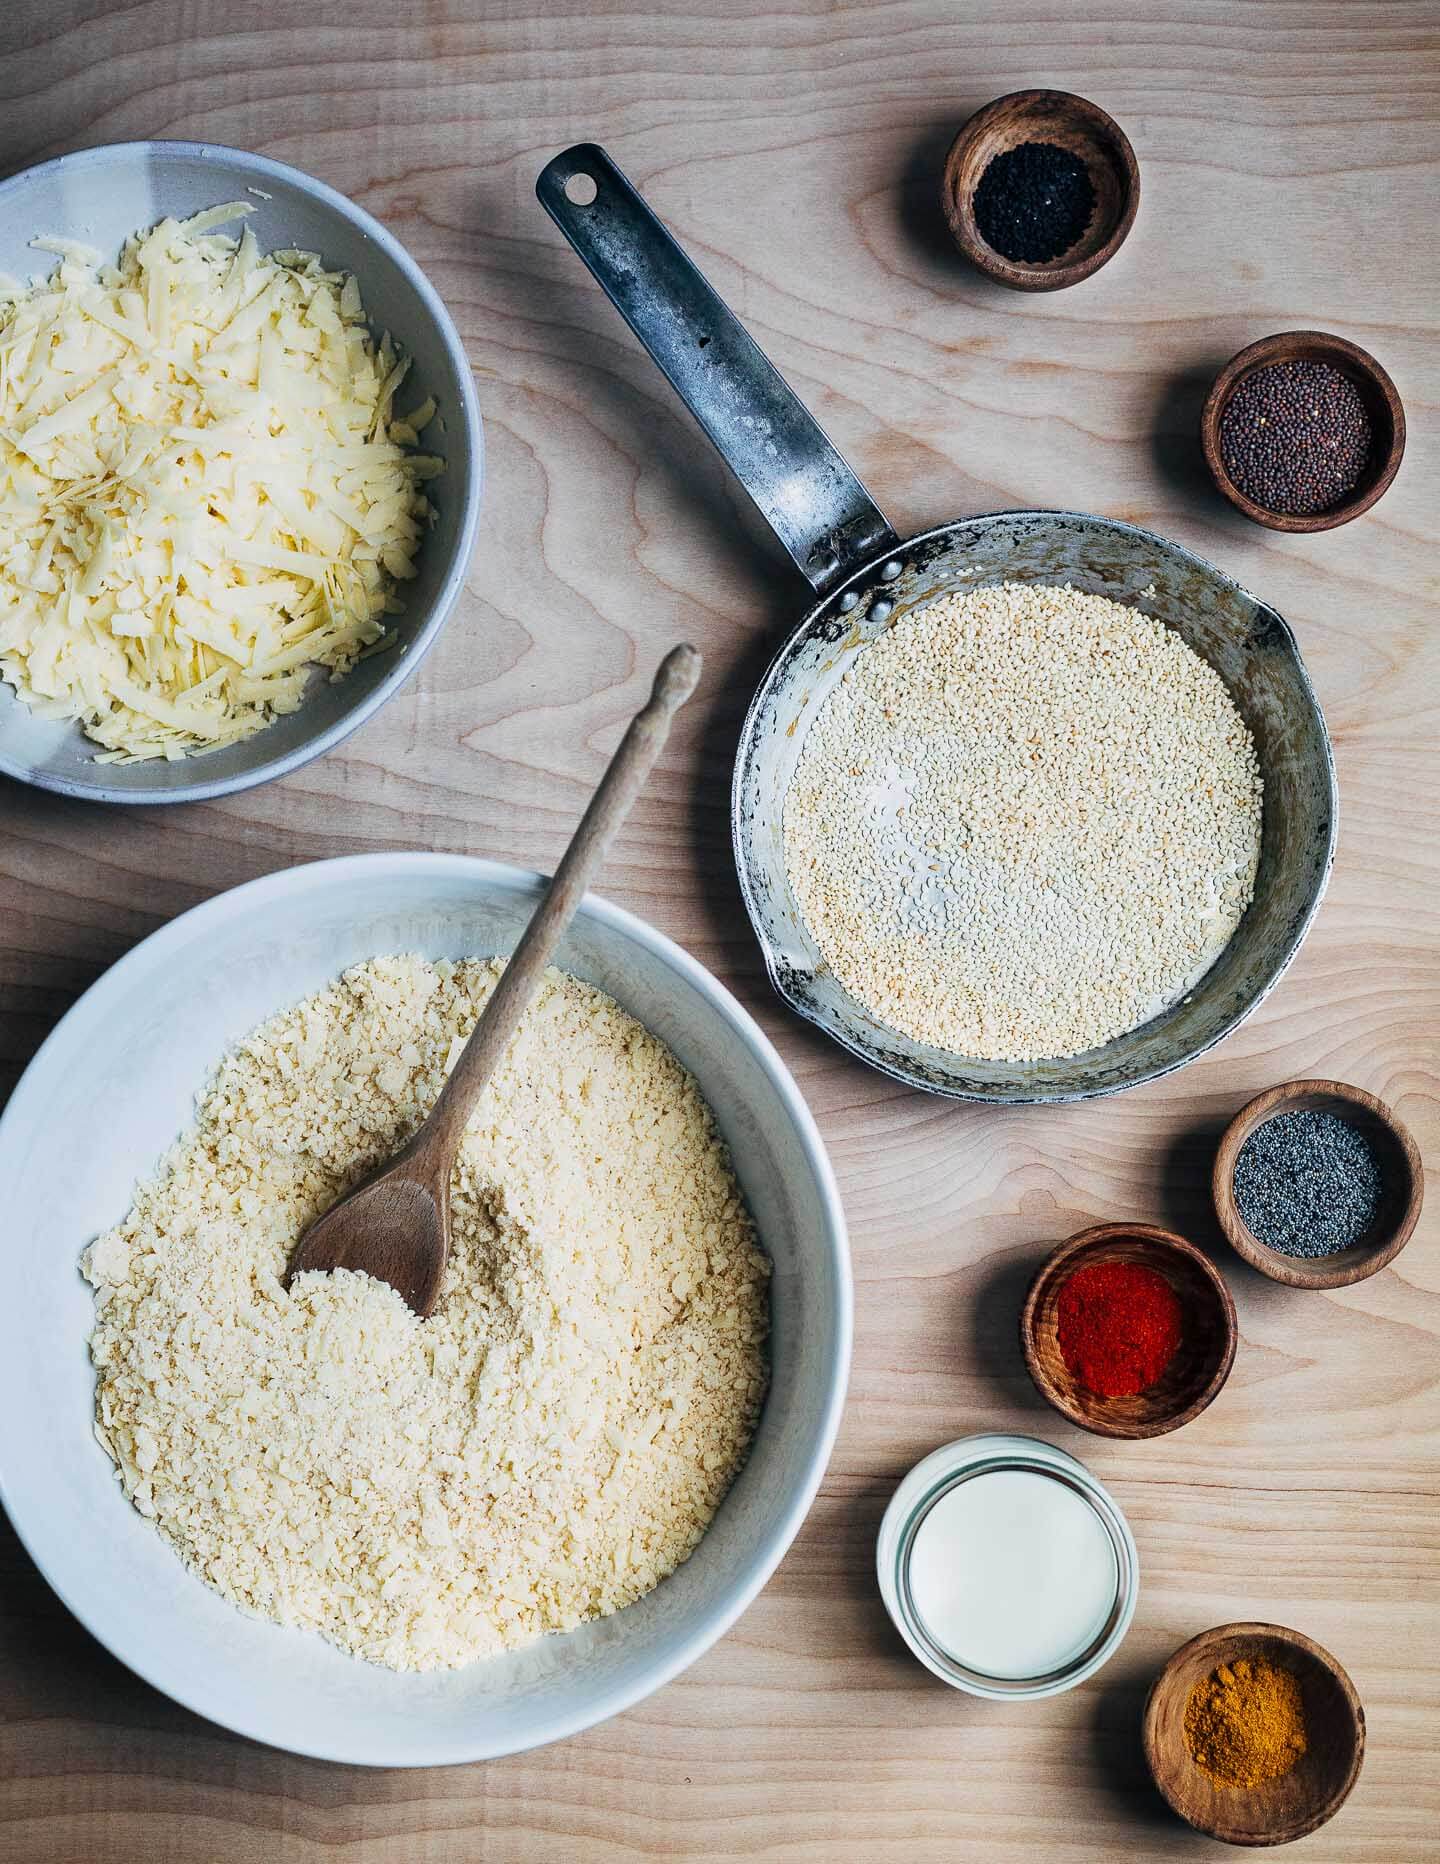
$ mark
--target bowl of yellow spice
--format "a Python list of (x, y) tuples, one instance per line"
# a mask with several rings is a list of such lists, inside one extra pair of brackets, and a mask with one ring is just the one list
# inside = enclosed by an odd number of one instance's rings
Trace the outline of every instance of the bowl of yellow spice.
[(1175, 1653), (1153, 1684), (1144, 1711), (1143, 1736), (1147, 1761), (1158, 1788), (1172, 1809), (1200, 1832), (1232, 1844), (1256, 1847), (1282, 1844), (1304, 1836), (1330, 1819), (1349, 1795), (1359, 1774), (1365, 1747), (1365, 1716), (1351, 1679), (1331, 1653), (1301, 1633), (1268, 1623), (1243, 1622), (1224, 1625), (1193, 1638)]

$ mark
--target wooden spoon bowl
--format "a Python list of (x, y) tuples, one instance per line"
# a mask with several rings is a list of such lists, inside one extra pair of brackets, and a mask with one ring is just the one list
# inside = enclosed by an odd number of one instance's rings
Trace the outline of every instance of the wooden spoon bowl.
[[(1221, 1136), (1212, 1173), (1212, 1194), (1217, 1217), (1229, 1242), (1240, 1256), (1268, 1277), (1295, 1288), (1328, 1289), (1351, 1285), (1377, 1273), (1400, 1254), (1416, 1226), (1423, 1202), (1424, 1183), (1421, 1157), (1409, 1129), (1383, 1101), (1361, 1089), (1334, 1080), (1308, 1079), (1279, 1084), (1246, 1103)], [(1383, 1192), (1374, 1221), (1358, 1242), (1343, 1251), (1317, 1258), (1294, 1257), (1268, 1246), (1253, 1233), (1240, 1214), (1234, 1191), (1234, 1167), (1245, 1142), (1260, 1125), (1276, 1115), (1310, 1110), (1334, 1113), (1359, 1129), (1374, 1147), (1382, 1174)]]
[[(1350, 1678), (1332, 1655), (1303, 1634), (1270, 1623), (1240, 1622), (1219, 1626), (1190, 1640), (1173, 1655), (1150, 1689), (1143, 1716), (1143, 1744), (1151, 1775), (1170, 1808), (1200, 1832), (1231, 1844), (1258, 1847), (1287, 1843), (1315, 1830), (1334, 1815), (1351, 1791), (1360, 1772), (1365, 1746), (1365, 1714)], [(1291, 1671), (1300, 1681), (1308, 1746), (1289, 1773), (1253, 1788), (1220, 1786), (1193, 1760), (1185, 1732), (1185, 1714), (1192, 1691), (1222, 1664), (1257, 1658)]]
[[(1140, 188), (1138, 162), (1125, 132), (1104, 110), (1084, 98), (1065, 92), (1032, 88), (1001, 96), (977, 112), (962, 126), (947, 156), (942, 179), (942, 208), (955, 244), (980, 271), (1008, 288), (1032, 291), (1056, 290), (1086, 279), (1110, 260), (1128, 235), (1138, 209)], [(1074, 245), (1051, 261), (1038, 264), (1013, 261), (1000, 254), (982, 237), (974, 216), (974, 191), (991, 160), (1023, 143), (1048, 142), (1075, 154), (1085, 163), (1097, 198), (1088, 227)]]
[[(1349, 522), (1375, 504), (1396, 476), (1405, 449), (1406, 427), (1404, 409), (1391, 378), (1374, 357), (1346, 339), (1316, 331), (1290, 331), (1266, 337), (1240, 351), (1217, 375), (1202, 410), (1199, 434), (1206, 463), (1218, 489), (1234, 507), (1256, 523), (1277, 531), (1298, 534), (1324, 531)], [(1321, 512), (1306, 516), (1277, 513), (1257, 503), (1242, 492), (1225, 467), (1220, 444), (1221, 423), (1230, 401), (1242, 380), (1261, 366), (1298, 361), (1316, 361), (1331, 365), (1354, 383), (1370, 419), (1372, 438), (1369, 458), (1355, 487), (1345, 499)]]
[[(1187, 1424), (1210, 1404), (1229, 1376), (1238, 1340), (1234, 1304), (1223, 1277), (1201, 1250), (1178, 1235), (1153, 1225), (1110, 1223), (1087, 1228), (1058, 1247), (1042, 1265), (1031, 1284), (1021, 1315), (1021, 1342), (1027, 1368), (1040, 1394), (1069, 1420), (1098, 1435), (1131, 1440), (1159, 1436)], [(1138, 1263), (1162, 1275), (1179, 1296), (1184, 1314), (1184, 1339), (1157, 1383), (1131, 1397), (1101, 1396), (1084, 1386), (1065, 1361), (1058, 1341), (1058, 1303), (1063, 1284), (1081, 1267), (1110, 1262)]]

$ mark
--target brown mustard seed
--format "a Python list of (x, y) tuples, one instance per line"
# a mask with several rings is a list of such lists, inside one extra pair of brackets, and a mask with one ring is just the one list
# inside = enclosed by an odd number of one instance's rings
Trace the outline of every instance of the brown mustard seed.
[(1292, 516), (1313, 516), (1331, 509), (1352, 493), (1367, 465), (1372, 445), (1371, 423), (1360, 393), (1348, 376), (1330, 364), (1315, 360), (1264, 365), (1242, 378), (1226, 406), (1220, 425), (1220, 450), (1224, 467), (1242, 494), (1269, 511)]

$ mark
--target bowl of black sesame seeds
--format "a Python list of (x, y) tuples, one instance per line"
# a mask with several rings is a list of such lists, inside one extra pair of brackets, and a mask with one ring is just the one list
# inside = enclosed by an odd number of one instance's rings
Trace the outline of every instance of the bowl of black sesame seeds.
[(964, 123), (949, 152), (942, 177), (942, 204), (949, 229), (960, 249), (981, 272), (1010, 288), (1035, 291), (1060, 289), (1090, 276), (1111, 259), (1130, 231), (1139, 204), (1139, 170), (1132, 146), (1121, 127), (1098, 105), (1068, 92), (1025, 89), (993, 100)]
[(1239, 352), (1216, 377), (1201, 414), (1201, 448), (1218, 489), (1233, 506), (1255, 522), (1280, 532), (1307, 533), (1335, 528), (1366, 512), (1387, 491), (1399, 468), (1407, 437), (1404, 410), (1392, 380), (1376, 359), (1348, 340), (1319, 331), (1292, 331), (1269, 336)]
[(1331, 1289), (1364, 1280), (1389, 1264), (1404, 1247), (1417, 1223), (1423, 1199), (1423, 1171), (1419, 1152), (1407, 1127), (1383, 1101), (1359, 1088), (1333, 1080), (1309, 1079), (1281, 1084), (1256, 1097), (1240, 1110), (1222, 1135), (1211, 1178), (1215, 1209), (1225, 1235), (1240, 1256), (1267, 1276), (1293, 1287)]

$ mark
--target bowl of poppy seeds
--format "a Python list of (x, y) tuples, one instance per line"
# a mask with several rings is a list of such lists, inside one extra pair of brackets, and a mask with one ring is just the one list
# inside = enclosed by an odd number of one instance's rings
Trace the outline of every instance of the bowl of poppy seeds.
[(1368, 352), (1342, 338), (1311, 330), (1269, 336), (1243, 350), (1217, 375), (1201, 414), (1201, 442), (1207, 465), (1220, 492), (1243, 514), (1270, 529), (1302, 534), (1335, 528), (1364, 513), (1381, 497), (1396, 476), (1405, 448), (1404, 409), (1389, 375)]
[(982, 272), (1011, 289), (1053, 291), (1081, 281), (1109, 261), (1131, 230), (1139, 203), (1139, 170), (1131, 144), (1117, 123), (1099, 106), (1073, 94), (1050, 90), (1024, 90), (998, 98), (973, 115), (961, 129), (949, 151), (942, 176), (942, 204), (949, 231), (962, 252)]
[(1235, 1306), (1222, 1276), (1205, 1254), (1179, 1234), (1148, 1224), (1108, 1223), (1087, 1228), (1059, 1246), (1043, 1262), (1032, 1281), (1020, 1317), (1021, 1342), (1027, 1368), (1041, 1396), (1071, 1421), (1102, 1436), (1135, 1440), (1165, 1434), (1189, 1422), (1211, 1403), (1228, 1377), (1237, 1347)]
[(1423, 1202), (1423, 1170), (1419, 1152), (1407, 1127), (1383, 1101), (1362, 1090), (1334, 1080), (1301, 1080), (1274, 1087), (1243, 1106), (1222, 1135), (1213, 1170), (1212, 1189), (1217, 1217), (1229, 1242), (1245, 1260), (1271, 1278), (1293, 1287), (1326, 1289), (1350, 1285), (1377, 1273), (1398, 1255), (1415, 1228)]

